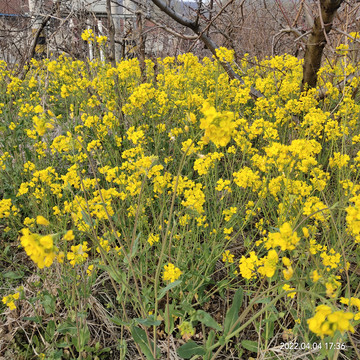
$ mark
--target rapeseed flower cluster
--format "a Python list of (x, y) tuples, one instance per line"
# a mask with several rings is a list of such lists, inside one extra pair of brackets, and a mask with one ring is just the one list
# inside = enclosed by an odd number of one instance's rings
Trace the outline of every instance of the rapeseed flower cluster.
[[(251, 67), (246, 56), (239, 64), (244, 81), (232, 80), (220, 70), (218, 60), (206, 58), (200, 61), (194, 54), (183, 54), (177, 57), (146, 61), (142, 72), (137, 59), (124, 60), (114, 66), (102, 61), (85, 62), (62, 56), (57, 59), (33, 60), (24, 80), (20, 79), (0, 64), (0, 112), (14, 115), (1, 117), (1, 130), (5, 140), (0, 149), (0, 179), (4, 187), (0, 204), (0, 224), (14, 240), (19, 232), (21, 246), (39, 268), (50, 267), (56, 259), (66, 269), (90, 275), (98, 262), (100, 271), (105, 271), (104, 261), (112, 260), (118, 269), (128, 268), (130, 259), (145, 290), (153, 286), (155, 273), (166, 282), (174, 282), (184, 273), (194, 287), (200, 288), (210, 275), (219, 259), (235, 270), (238, 280), (251, 288), (262, 278), (278, 285), (278, 290), (293, 299), (299, 293), (313, 304), (314, 292), (335, 302), (346, 287), (344, 275), (360, 241), (360, 188), (357, 171), (360, 160), (360, 106), (355, 96), (359, 81), (354, 78), (341, 93), (335, 85), (343, 79), (344, 69), (349, 76), (357, 70), (348, 62), (327, 65), (320, 70), (319, 85), (327, 88), (325, 100), (319, 99), (316, 88), (300, 94), (302, 62), (288, 55), (272, 57)], [(309, 321), (309, 329), (320, 336), (351, 330), (351, 317), (320, 307)], [(178, 266), (168, 262), (162, 274), (155, 267), (162, 248)], [(87, 29), (82, 36), (83, 40), (103, 46), (106, 41)], [(234, 63), (233, 53), (221, 47), (217, 52), (219, 60)], [(250, 87), (256, 88), (265, 95), (255, 100), (250, 97)], [(347, 306), (357, 307), (357, 300), (349, 300)], [(184, 333), (192, 333), (184, 324)], [(228, 249), (242, 249), (232, 254)], [(178, 296), (186, 297), (188, 289)]]
[(347, 216), (346, 215), (347, 228), (350, 234), (354, 236), (355, 238), (356, 243), (360, 243), (360, 196), (355, 196), (351, 198), (348, 200), (354, 204), (346, 208)]
[(157, 235), (154, 235), (152, 232), (149, 236), (148, 240), (147, 240), (151, 247), (154, 243), (159, 242), (160, 237), (157, 233)]
[(231, 251), (227, 250), (222, 254), (222, 260), (225, 264), (226, 262), (229, 263), (233, 263), (234, 261), (234, 255), (229, 252)]
[(340, 302), (349, 306), (355, 307), (357, 311), (357, 312), (354, 317), (354, 319), (355, 321), (360, 320), (360, 300), (359, 298), (351, 297), (350, 299), (342, 297), (340, 300)]
[(300, 239), (295, 231), (294, 233), (290, 224), (286, 222), (281, 226), (280, 227), (280, 231), (275, 233), (269, 233), (268, 238), (266, 241), (266, 248), (271, 249), (269, 248), (273, 248), (280, 247), (281, 251), (290, 250), (294, 250)]
[(14, 205), (12, 204), (12, 200), (10, 199), (3, 199), (1, 200), (0, 201), (0, 219), (10, 217), (11, 215), (16, 216), (19, 209)]
[(88, 41), (89, 42), (94, 41), (94, 34), (92, 30), (93, 29), (89, 29), (85, 30), (82, 34), (81, 37), (84, 41)]
[(21, 293), (17, 292), (16, 293), (5, 296), (2, 298), (2, 302), (7, 306), (8, 306), (10, 310), (15, 310), (16, 308), (15, 301), (19, 299)]
[(332, 336), (338, 331), (343, 334), (347, 331), (354, 332), (354, 328), (349, 321), (355, 316), (349, 312), (338, 311), (334, 311), (327, 305), (319, 305), (316, 309), (315, 316), (307, 320), (310, 330), (322, 338), (327, 335)]
[(88, 243), (85, 241), (84, 243), (77, 245), (73, 245), (72, 244), (71, 249), (72, 250), (67, 253), (67, 258), (72, 266), (74, 266), (77, 264), (82, 264), (88, 257), (88, 253), (87, 253), (90, 249), (87, 247)]
[(205, 117), (201, 119), (200, 128), (205, 130), (203, 141), (206, 144), (211, 140), (217, 147), (222, 146), (226, 146), (230, 141), (235, 129), (237, 126), (234, 113), (230, 112), (225, 112), (221, 113), (217, 112), (215, 108), (209, 105), (206, 101), (203, 106), (202, 111)]
[(168, 265), (164, 265), (164, 267), (163, 280), (166, 281), (174, 282), (176, 280), (181, 276), (182, 272), (179, 268), (175, 267), (175, 265), (171, 263), (166, 264)]
[(41, 270), (45, 267), (50, 267), (57, 256), (59, 252), (58, 248), (54, 244), (53, 235), (46, 235), (44, 236), (30, 232), (29, 228), (24, 228), (22, 231), (22, 235), (20, 239), (21, 243), (25, 250), (27, 254), (37, 265)]

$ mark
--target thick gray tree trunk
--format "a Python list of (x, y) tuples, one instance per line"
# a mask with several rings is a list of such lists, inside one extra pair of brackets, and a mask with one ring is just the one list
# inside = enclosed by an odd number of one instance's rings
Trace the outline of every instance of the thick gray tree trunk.
[(307, 43), (304, 59), (303, 72), (303, 77), (301, 87), (301, 92), (307, 87), (311, 88), (316, 87), (317, 81), (317, 73), (320, 68), (323, 51), (326, 44), (326, 39), (332, 27), (333, 20), (339, 7), (344, 0), (320, 0), (321, 14), (317, 17), (315, 19), (312, 31)]

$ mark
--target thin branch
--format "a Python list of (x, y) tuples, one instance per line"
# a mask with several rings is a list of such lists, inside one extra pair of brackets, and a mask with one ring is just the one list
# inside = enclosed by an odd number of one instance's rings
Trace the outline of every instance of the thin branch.
[(180, 24), (191, 29), (195, 29), (197, 28), (196, 23), (182, 16), (169, 7), (161, 0), (152, 0), (153, 3), (174, 20)]
[[(282, 36), (285, 33), (292, 33), (299, 37), (295, 38), (298, 39), (302, 38), (304, 34), (301, 33), (301, 31), (295, 28), (285, 28), (283, 29), (282, 29), (277, 33), (273, 36), (272, 41), (272, 56), (274, 56), (275, 50), (275, 45), (278, 43), (279, 39), (278, 39), (275, 44), (275, 40), (278, 36)], [(294, 42), (296, 42), (295, 40)]]
[(301, 33), (301, 31), (295, 28), (288, 28), (290, 27), (282, 29), (279, 32), (273, 36), (276, 37), (283, 33), (293, 33), (297, 36), (299, 37), (297, 39), (302, 37), (304, 34)]
[(200, 17), (203, 3), (202, 4), (202, 0), (199, 0), (198, 6), (197, 7), (196, 18), (195, 23), (197, 27), (199, 24)]
[[(156, 21), (140, 10), (138, 10), (144, 17), (144, 18), (163, 30), (177, 37), (181, 38), (185, 40), (193, 40), (198, 39), (198, 36), (194, 35), (187, 35), (181, 34), (174, 30), (170, 28), (163, 24), (161, 24)], [(147, 32), (149, 32), (158, 29), (156, 28), (151, 28), (146, 31)]]
[[(228, 62), (219, 60), (216, 53), (217, 45), (210, 37), (206, 35), (201, 26), (196, 24), (188, 19), (182, 16), (169, 7), (161, 0), (152, 0), (152, 2), (174, 20), (182, 25), (187, 27), (194, 31), (199, 37), (199, 38), (219, 61), (220, 63), (231, 79), (236, 79), (242, 84), (244, 84), (244, 80), (237, 74)], [(253, 98), (256, 99), (263, 96), (263, 94), (254, 88), (252, 86), (250, 89), (250, 93)]]
[(46, 15), (48, 16), (44, 17), (40, 25), (35, 34), (32, 42), (27, 55), (24, 62), (24, 66), (20, 67), (22, 68), (21, 74), (20, 72), (19, 78), (22, 80), (24, 79), (27, 72), (27, 66), (30, 62), (30, 61), (34, 56), (39, 37), (40, 37), (41, 33), (50, 19), (50, 15)]
[(304, 1), (306, 0), (301, 0), (301, 2), (299, 8), (299, 9), (295, 18), (292, 25), (292, 28), (296, 26), (297, 23), (302, 11), (304, 6)]
[(115, 27), (112, 14), (111, 4), (111, 0), (106, 0), (107, 23), (108, 27), (109, 43), (109, 47), (108, 58), (110, 62), (113, 67), (116, 67), (115, 43)]
[(296, 42), (300, 40), (304, 37), (310, 34), (311, 34), (312, 30), (310, 30), (300, 36), (293, 41)]
[[(219, 11), (214, 18), (212, 18), (202, 32), (203, 33), (207, 31), (213, 23), (222, 13), (234, 0), (229, 0), (228, 3), (223, 6)], [(242, 0), (242, 3), (239, 5), (242, 6), (245, 1), (246, 0)], [(200, 34), (199, 37), (197, 38), (200, 38)]]
[[(343, 80), (341, 81), (334, 86), (334, 88), (336, 88), (341, 92), (344, 90), (345, 86), (349, 84), (354, 78), (358, 78), (360, 74), (358, 73), (348, 76), (345, 80)], [(316, 97), (317, 100), (321, 100), (325, 98), (329, 89), (326, 87), (324, 87), (317, 90)]]
[(359, 40), (356, 38), (352, 36), (346, 32), (343, 31), (337, 28), (333, 28), (333, 32), (334, 31), (341, 34), (346, 36), (347, 37), (351, 39), (355, 42), (360, 43), (360, 40)]
[(276, 2), (278, 6), (286, 21), (289, 27), (291, 26), (290, 21), (290, 20), (285, 12), (285, 11), (280, 1), (278, 0), (276, 0)]

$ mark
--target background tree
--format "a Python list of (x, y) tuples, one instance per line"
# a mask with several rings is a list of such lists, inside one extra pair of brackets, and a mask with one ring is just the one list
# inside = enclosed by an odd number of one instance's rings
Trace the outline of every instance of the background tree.
[(301, 87), (302, 91), (307, 84), (310, 87), (315, 87), (317, 82), (317, 71), (320, 69), (323, 51), (327, 41), (328, 35), (330, 33), (335, 15), (343, 0), (321, 0), (319, 4), (319, 14), (315, 19), (313, 28), (307, 42), (304, 60), (302, 85)]
[[(346, 43), (351, 37), (350, 33), (358, 29), (359, 2), (344, 2), (340, 0), (276, 0), (272, 1), (238, 0), (198, 0), (191, 2), (183, 0), (131, 0), (81, 1), (58, 0), (53, 7), (54, 1), (30, 0), (36, 11), (30, 11), (28, 7), (23, 7), (13, 16), (6, 14), (0, 17), (0, 54), (11, 64), (25, 64), (32, 56), (40, 56), (36, 50), (42, 33), (46, 36), (46, 50), (42, 56), (59, 55), (61, 52), (80, 59), (93, 56), (93, 50), (81, 40), (81, 32), (87, 28), (93, 29), (97, 35), (108, 35), (107, 58), (114, 65), (121, 57), (138, 56), (142, 63), (145, 56), (155, 58), (191, 51), (200, 57), (214, 55), (216, 47), (223, 46), (235, 50), (235, 60), (239, 61), (245, 54), (249, 54), (248, 61), (256, 61), (267, 56), (288, 53), (301, 58), (305, 56), (303, 88), (306, 83), (310, 86), (316, 85), (316, 74), (321, 63), (322, 56), (337, 58), (335, 48), (342, 43)], [(239, 72), (227, 63), (222, 64), (231, 78), (240, 78)], [(358, 45), (359, 41), (355, 39), (352, 46), (351, 55), (354, 60), (358, 57)], [(36, 30), (43, 22), (43, 28), (36, 37)], [(0, 4), (0, 11), (9, 12), (4, 6)], [(252, 88), (252, 95), (256, 97), (260, 95)], [(101, 4), (105, 4), (104, 10), (99, 12)]]
[[(215, 55), (215, 49), (220, 45), (235, 49), (236, 59), (248, 53), (259, 58), (269, 55), (288, 53), (304, 58), (304, 76), (301, 87), (303, 91), (305, 83), (312, 87), (316, 86), (316, 74), (320, 67), (325, 44), (329, 42), (329, 50), (324, 54), (328, 57), (336, 57), (334, 47), (347, 40), (350, 31), (357, 31), (357, 15), (359, 11), (359, 3), (346, 3), (339, 17), (335, 19), (336, 13), (343, 1), (339, 0), (319, 0), (315, 2), (305, 1), (284, 1), (264, 2), (242, 0), (214, 1), (207, 2), (197, 1), (195, 6), (183, 2), (159, 0), (150, 0), (153, 5), (173, 21), (166, 24), (168, 32), (170, 28), (174, 30), (174, 23), (181, 26), (173, 32), (179, 36), (187, 36), (187, 40), (193, 44), (189, 47), (192, 51), (200, 49), (195, 44), (199, 41), (203, 43), (203, 47)], [(146, 17), (151, 21), (163, 22), (164, 16), (159, 14), (156, 10)], [(231, 78), (238, 77), (229, 64), (223, 63), (224, 68)], [(186, 29), (197, 35), (194, 39)], [(139, 8), (143, 6), (138, 2), (133, 0)], [(330, 38), (330, 30), (335, 27), (333, 34)], [(252, 96), (259, 96), (252, 90)]]

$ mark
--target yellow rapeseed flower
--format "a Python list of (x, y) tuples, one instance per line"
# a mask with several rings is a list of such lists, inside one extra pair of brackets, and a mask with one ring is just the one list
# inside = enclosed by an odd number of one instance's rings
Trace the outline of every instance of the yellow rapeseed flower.
[(229, 252), (231, 251), (227, 250), (222, 254), (222, 260), (225, 264), (226, 262), (230, 263), (233, 263), (234, 261), (234, 255)]
[(36, 223), (40, 225), (47, 226), (51, 223), (44, 217), (40, 215), (36, 217)]
[(289, 286), (291, 285), (285, 284), (282, 288), (283, 290), (287, 292), (290, 291), (287, 295), (287, 297), (294, 298), (296, 294), (296, 292), (291, 290), (295, 290), (296, 289)]
[(9, 307), (10, 310), (15, 310), (16, 308), (15, 301), (19, 299), (20, 294), (18, 291), (17, 293), (11, 294), (2, 298), (2, 302)]
[(308, 325), (310, 330), (314, 333), (318, 335), (322, 338), (327, 335), (333, 336), (337, 330), (343, 334), (343, 333), (347, 331), (354, 332), (354, 328), (350, 322), (354, 315), (349, 312), (337, 311), (333, 312), (329, 306), (325, 305), (319, 305), (316, 309), (315, 315), (311, 318), (307, 320)]
[(148, 240), (147, 240), (151, 247), (155, 242), (159, 242), (160, 236), (161, 235), (156, 234), (158, 235), (154, 235), (153, 233), (151, 233), (148, 238)]
[(74, 235), (73, 230), (68, 230), (64, 236), (63, 235), (63, 240), (65, 240), (69, 241), (74, 240), (75, 236)]
[(88, 258), (88, 254), (86, 253), (90, 250), (87, 246), (88, 243), (86, 241), (82, 244), (71, 246), (71, 252), (67, 252), (67, 258), (70, 262), (70, 263), (73, 267), (77, 264), (81, 264), (82, 263)]
[(172, 263), (168, 263), (168, 264), (164, 266), (164, 272), (163, 277), (164, 281), (168, 281), (173, 282), (179, 278), (182, 273), (182, 272), (179, 268), (175, 267)]

